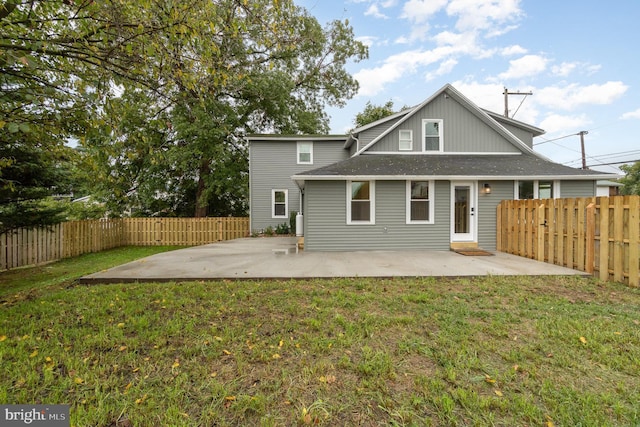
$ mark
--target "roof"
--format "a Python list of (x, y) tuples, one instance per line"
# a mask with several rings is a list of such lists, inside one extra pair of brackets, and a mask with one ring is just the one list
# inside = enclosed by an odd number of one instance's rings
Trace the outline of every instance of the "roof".
[(317, 141), (340, 141), (345, 142), (349, 136), (344, 134), (330, 135), (290, 135), (268, 134), (255, 134), (246, 136), (246, 140), (250, 142), (271, 142), (275, 141), (280, 142)]
[(577, 169), (551, 162), (531, 154), (505, 154), (493, 155), (447, 154), (437, 155), (415, 154), (402, 155), (392, 154), (370, 154), (357, 156), (333, 164), (294, 175), (292, 179), (299, 183), (309, 180), (376, 179), (401, 180), (418, 177), (428, 179), (471, 179), (476, 178), (496, 180), (533, 179), (560, 179), (593, 180), (611, 178), (615, 175), (589, 170)]

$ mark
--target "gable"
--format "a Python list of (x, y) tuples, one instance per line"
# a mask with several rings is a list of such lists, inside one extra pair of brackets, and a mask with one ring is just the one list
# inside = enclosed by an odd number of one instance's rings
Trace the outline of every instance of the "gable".
[[(432, 119), (442, 121), (438, 126), (442, 129), (439, 150), (428, 153), (525, 153), (537, 155), (528, 144), (517, 137), (489, 114), (478, 107), (450, 85), (447, 84), (424, 102), (411, 110), (375, 138), (367, 145), (359, 150), (354, 155), (365, 153), (396, 153), (400, 152), (398, 145), (400, 138), (400, 130), (405, 130), (402, 135), (405, 140), (410, 131), (413, 135), (413, 146), (411, 151), (403, 151), (404, 155), (418, 152), (422, 153), (423, 141), (423, 120)], [(513, 121), (516, 126), (527, 131), (531, 129), (543, 131), (520, 122)]]
[(398, 152), (400, 131), (409, 130), (413, 137), (413, 152), (422, 152), (423, 124), (423, 119), (433, 119), (442, 120), (442, 133), (443, 137), (442, 148), (444, 153), (517, 153), (522, 152), (504, 137), (488, 126), (458, 101), (450, 96), (442, 94), (416, 111), (395, 129), (383, 137), (373, 145), (366, 150), (370, 152)]

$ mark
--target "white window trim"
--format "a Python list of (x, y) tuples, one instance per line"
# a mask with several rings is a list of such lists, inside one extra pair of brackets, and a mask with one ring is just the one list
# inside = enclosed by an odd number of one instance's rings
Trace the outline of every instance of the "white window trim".
[[(534, 185), (534, 199), (539, 199), (539, 183), (541, 180), (525, 180), (514, 180), (514, 200), (520, 200), (519, 195), (519, 181), (533, 181)], [(553, 199), (557, 199), (560, 198), (560, 189), (561, 185), (559, 180), (552, 180), (552, 187)], [(548, 180), (543, 180), (541, 181), (550, 181)]]
[[(399, 143), (398, 146), (399, 151), (412, 151), (413, 149), (413, 131), (410, 129), (401, 129), (398, 134), (399, 139)], [(404, 132), (408, 132), (409, 136), (408, 138), (409, 142), (409, 144), (408, 148), (403, 148), (402, 143), (402, 141), (406, 141), (407, 140), (402, 138), (402, 133)]]
[[(348, 180), (350, 181), (346, 181), (346, 198), (347, 212), (346, 221), (347, 225), (375, 225), (375, 181), (368, 180), (370, 193), (369, 195), (370, 199), (370, 221), (351, 221), (351, 213), (352, 191), (351, 184), (355, 181)], [(355, 180), (356, 182), (361, 181), (368, 181), (366, 180)]]
[[(297, 164), (313, 164), (313, 142), (309, 141), (300, 141), (296, 143), (297, 147)], [(306, 144), (310, 145), (310, 161), (306, 162), (301, 161), (300, 159), (300, 155), (301, 153), (300, 148), (303, 144), (307, 145)]]
[[(443, 119), (423, 119), (421, 128), (422, 138), (422, 152), (431, 153), (443, 152), (444, 141), (443, 138)], [(426, 139), (425, 124), (427, 123), (439, 123), (438, 129), (439, 133), (439, 150), (432, 150), (426, 151)]]
[[(406, 224), (434, 224), (434, 180), (406, 180)], [(428, 198), (429, 206), (429, 220), (420, 220), (416, 221), (411, 219), (411, 181), (427, 181), (428, 185), (429, 199)]]
[[(288, 218), (288, 214), (289, 210), (288, 205), (289, 200), (288, 199), (288, 189), (272, 189), (271, 196), (271, 210), (272, 218), (274, 219), (279, 218), (277, 219)], [(275, 207), (276, 203), (275, 200), (275, 196), (276, 192), (284, 192), (285, 196), (285, 215), (281, 216), (276, 215), (275, 211)]]

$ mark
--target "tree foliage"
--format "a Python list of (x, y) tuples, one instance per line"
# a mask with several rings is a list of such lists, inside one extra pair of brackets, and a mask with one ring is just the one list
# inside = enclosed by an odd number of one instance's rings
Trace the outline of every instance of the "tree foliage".
[(640, 195), (640, 161), (630, 165), (623, 165), (619, 168), (624, 172), (625, 172), (625, 176), (618, 181), (623, 184), (621, 191), (623, 195)]
[[(327, 131), (326, 105), (341, 105), (356, 93), (359, 84), (345, 70), (346, 61), (366, 59), (367, 47), (356, 41), (348, 22), (334, 21), (323, 28), (309, 13), (289, 0), (112, 0), (101, 2), (90, 0), (6, 0), (0, 7), (0, 105), (1, 111), (0, 130), (18, 139), (37, 129), (47, 135), (46, 145), (60, 151), (71, 137), (80, 140), (84, 164), (96, 191), (105, 196), (116, 214), (129, 206), (144, 214), (193, 210), (198, 215), (242, 210), (246, 206), (247, 158), (243, 135), (260, 132), (311, 133)], [(12, 163), (10, 157), (3, 157), (2, 165)]]
[(354, 121), (356, 128), (361, 127), (394, 114), (396, 113), (393, 107), (393, 101), (389, 99), (385, 104), (381, 105), (374, 105), (369, 101), (367, 102), (363, 111), (357, 114)]

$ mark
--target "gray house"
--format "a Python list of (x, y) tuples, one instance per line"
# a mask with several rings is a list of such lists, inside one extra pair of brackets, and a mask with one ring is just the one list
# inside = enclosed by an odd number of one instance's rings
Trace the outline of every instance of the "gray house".
[(614, 175), (587, 170), (575, 169), (554, 163), (533, 151), (533, 138), (544, 133), (541, 129), (479, 108), (450, 85), (446, 85), (421, 104), (352, 131), (349, 135), (305, 136), (257, 135), (248, 138), (250, 158), (250, 214), (252, 231), (287, 222), (291, 212), (303, 212), (305, 250), (317, 251), (422, 249), (443, 250), (456, 247), (480, 247), (490, 250), (496, 249), (496, 207), (502, 199), (584, 197), (596, 195), (596, 180), (609, 179)]

